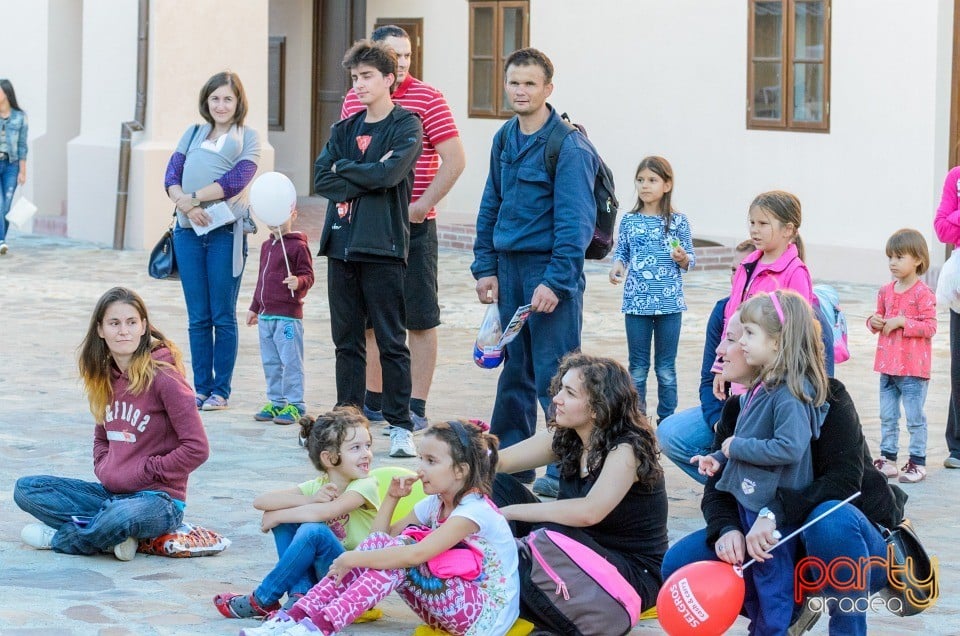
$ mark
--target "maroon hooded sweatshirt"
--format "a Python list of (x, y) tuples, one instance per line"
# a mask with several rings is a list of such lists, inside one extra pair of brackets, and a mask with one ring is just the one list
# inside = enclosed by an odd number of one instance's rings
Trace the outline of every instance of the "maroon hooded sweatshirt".
[[(190, 473), (206, 461), (209, 455), (209, 445), (196, 404), (194, 392), (174, 366), (160, 366), (149, 388), (137, 395), (130, 393), (128, 376), (114, 367), (112, 371), (113, 400), (107, 405), (104, 425), (96, 424), (93, 451), (94, 471), (101, 484), (111, 493), (128, 494), (143, 491), (161, 491), (180, 501), (186, 501), (187, 484)], [(165, 346), (152, 351), (152, 359), (172, 364), (172, 354)]]

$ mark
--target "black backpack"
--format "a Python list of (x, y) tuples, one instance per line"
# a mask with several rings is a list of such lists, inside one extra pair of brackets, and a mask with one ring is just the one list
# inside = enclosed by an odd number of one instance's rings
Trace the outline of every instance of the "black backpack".
[[(572, 123), (567, 114), (563, 112), (560, 125), (555, 126), (547, 140), (544, 153), (545, 166), (551, 180), (555, 179), (557, 161), (562, 144), (567, 135), (578, 130), (584, 137), (598, 159), (599, 165), (594, 184), (593, 191), (596, 207), (595, 226), (593, 236), (585, 252), (585, 259), (603, 260), (612, 249), (619, 204), (615, 194), (613, 174), (587, 137), (586, 130), (582, 125)], [(505, 145), (505, 128), (500, 128), (500, 148)]]

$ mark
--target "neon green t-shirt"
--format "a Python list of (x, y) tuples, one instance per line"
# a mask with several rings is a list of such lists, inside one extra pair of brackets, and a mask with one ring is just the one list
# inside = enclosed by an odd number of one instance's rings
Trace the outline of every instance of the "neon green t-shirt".
[[(369, 534), (380, 503), (378, 483), (375, 477), (370, 477), (354, 480), (348, 484), (346, 491), (356, 491), (364, 498), (366, 504), (346, 514), (326, 522), (333, 532), (339, 538), (345, 549), (352, 550)], [(299, 484), (298, 488), (306, 496), (313, 496), (325, 485), (331, 480), (324, 475), (312, 480)]]

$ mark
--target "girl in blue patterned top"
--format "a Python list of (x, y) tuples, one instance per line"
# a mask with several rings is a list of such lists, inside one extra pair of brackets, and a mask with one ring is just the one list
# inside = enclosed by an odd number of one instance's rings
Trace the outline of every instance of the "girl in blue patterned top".
[(671, 165), (663, 157), (651, 156), (640, 161), (635, 177), (638, 199), (634, 208), (621, 219), (613, 265), (609, 273), (609, 281), (615, 285), (625, 281), (622, 309), (625, 319), (629, 358), (629, 368), (640, 397), (642, 411), (646, 413), (646, 382), (650, 367), (651, 339), (654, 344), (654, 366), (658, 387), (657, 422), (673, 414), (677, 406), (677, 386), (675, 362), (681, 325), (681, 312), (687, 309), (683, 293), (682, 273), (694, 266), (696, 259), (692, 244), (691, 229), (686, 216), (673, 210), (671, 200), (674, 179)]

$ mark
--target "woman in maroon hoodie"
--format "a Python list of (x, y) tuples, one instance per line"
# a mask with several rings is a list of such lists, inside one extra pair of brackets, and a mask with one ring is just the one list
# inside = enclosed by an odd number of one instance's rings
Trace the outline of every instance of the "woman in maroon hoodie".
[(44, 523), (26, 525), (20, 534), (23, 542), (37, 549), (52, 549), (61, 553), (90, 555), (112, 550), (117, 558), (126, 562), (134, 558), (139, 538), (150, 538), (174, 531), (182, 521), (189, 474), (208, 459), (208, 442), (196, 407), (194, 393), (186, 381), (179, 349), (150, 323), (144, 301), (132, 290), (115, 287), (99, 298), (79, 354), (79, 370), (95, 421), (93, 451), (94, 470), (98, 483), (45, 475), (22, 477), (16, 483), (13, 497), (18, 506)]

